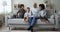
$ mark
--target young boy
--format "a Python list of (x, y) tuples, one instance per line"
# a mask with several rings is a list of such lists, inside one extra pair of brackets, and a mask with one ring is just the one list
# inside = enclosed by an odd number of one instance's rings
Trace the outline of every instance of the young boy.
[(25, 11), (24, 6), (24, 4), (20, 4), (19, 7), (19, 11), (17, 13), (17, 17), (20, 18), (24, 18)]
[(44, 10), (45, 8), (44, 4), (39, 4), (40, 12), (39, 11), (40, 19), (45, 19), (48, 24), (49, 21), (46, 17), (46, 11)]
[(28, 21), (28, 19), (31, 15), (31, 12), (29, 7), (27, 7), (26, 13), (24, 15), (24, 21)]

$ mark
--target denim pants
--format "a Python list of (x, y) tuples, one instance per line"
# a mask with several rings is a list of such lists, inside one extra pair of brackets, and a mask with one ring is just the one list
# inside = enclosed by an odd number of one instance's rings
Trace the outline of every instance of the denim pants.
[(37, 21), (38, 17), (29, 17), (29, 25), (31, 26), (35, 26), (35, 25)]
[(24, 15), (21, 15), (17, 18), (24, 18)]

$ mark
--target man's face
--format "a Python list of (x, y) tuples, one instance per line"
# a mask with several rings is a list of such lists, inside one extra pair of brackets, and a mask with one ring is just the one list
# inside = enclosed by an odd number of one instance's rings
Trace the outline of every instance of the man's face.
[(37, 4), (34, 4), (33, 7), (36, 8), (37, 8)]

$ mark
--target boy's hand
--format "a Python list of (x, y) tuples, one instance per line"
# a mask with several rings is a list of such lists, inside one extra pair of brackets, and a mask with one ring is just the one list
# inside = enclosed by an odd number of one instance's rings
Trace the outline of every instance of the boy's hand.
[(28, 22), (28, 17), (24, 17), (24, 21), (27, 22)]

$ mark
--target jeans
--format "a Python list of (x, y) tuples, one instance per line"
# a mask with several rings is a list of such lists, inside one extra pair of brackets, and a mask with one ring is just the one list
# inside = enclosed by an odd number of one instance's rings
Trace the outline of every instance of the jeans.
[(28, 30), (32, 30), (33, 32), (33, 27), (34, 27), (37, 21), (37, 19), (40, 19), (37, 17), (29, 17), (29, 22), (30, 28), (29, 26)]
[(29, 24), (30, 26), (34, 26), (36, 24), (38, 17), (29, 17)]
[(24, 15), (21, 15), (17, 18), (24, 18)]

